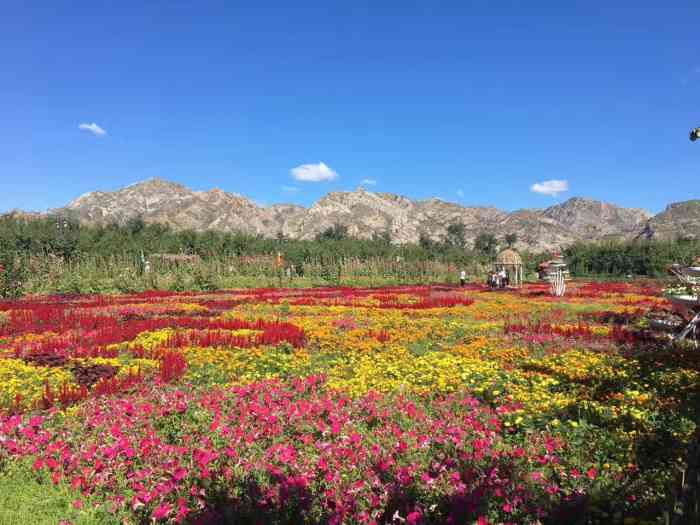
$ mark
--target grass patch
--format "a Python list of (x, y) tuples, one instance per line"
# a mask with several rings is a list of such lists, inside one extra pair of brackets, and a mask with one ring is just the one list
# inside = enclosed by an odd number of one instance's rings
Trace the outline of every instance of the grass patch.
[(85, 500), (83, 509), (75, 509), (73, 503), (77, 498), (77, 494), (64, 484), (54, 485), (47, 477), (34, 474), (27, 462), (5, 463), (0, 474), (0, 525), (57, 525), (63, 521), (76, 525), (115, 525), (120, 523), (119, 517), (99, 509), (93, 509)]

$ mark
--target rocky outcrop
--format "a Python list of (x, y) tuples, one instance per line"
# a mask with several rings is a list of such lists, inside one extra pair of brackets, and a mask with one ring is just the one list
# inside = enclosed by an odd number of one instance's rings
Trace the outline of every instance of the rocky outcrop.
[(649, 220), (641, 232), (640, 236), (649, 239), (670, 239), (685, 238), (700, 239), (700, 200), (690, 200), (682, 202), (670, 204), (665, 210)]
[(281, 235), (297, 239), (311, 239), (326, 229), (338, 223), (345, 225), (352, 236), (367, 238), (387, 231), (395, 243), (417, 242), (422, 234), (438, 241), (443, 238), (449, 224), (464, 223), (467, 243), (472, 242), (480, 232), (494, 233), (500, 240), (512, 232), (518, 236), (517, 248), (541, 251), (559, 248), (580, 240), (597, 240), (613, 238), (635, 238), (641, 235), (652, 238), (667, 238), (675, 236), (699, 236), (700, 200), (670, 205), (664, 212), (654, 217), (644, 210), (625, 208), (595, 200), (576, 197), (545, 209), (526, 209), (508, 213), (493, 207), (466, 207), (434, 198), (418, 201), (390, 193), (371, 192), (361, 188), (355, 191), (329, 193), (308, 208), (291, 204), (260, 206), (243, 196), (216, 189), (208, 191), (193, 191), (182, 185), (159, 179), (152, 179), (111, 192), (94, 192), (83, 195), (58, 211), (72, 213), (81, 221), (92, 224), (123, 223), (133, 217), (140, 216), (147, 222), (165, 223), (177, 229), (236, 231), (272, 237)]

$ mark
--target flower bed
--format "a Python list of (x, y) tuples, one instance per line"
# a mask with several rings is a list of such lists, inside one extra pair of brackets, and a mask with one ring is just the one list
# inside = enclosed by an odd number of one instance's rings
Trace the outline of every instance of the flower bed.
[(665, 499), (693, 432), (700, 363), (696, 353), (645, 331), (644, 317), (650, 308), (666, 304), (659, 291), (627, 284), (573, 284), (570, 296), (558, 301), (540, 294), (538, 284), (518, 291), (485, 292), (485, 288), (407, 287), (376, 289), (250, 290), (203, 294), (147, 294), (107, 297), (35, 298), (0, 305), (5, 320), (0, 327), (0, 466), (31, 462), (36, 478), (71, 486), (77, 508), (101, 507), (127, 523), (223, 520), (287, 523), (575, 523), (655, 522), (665, 508)]

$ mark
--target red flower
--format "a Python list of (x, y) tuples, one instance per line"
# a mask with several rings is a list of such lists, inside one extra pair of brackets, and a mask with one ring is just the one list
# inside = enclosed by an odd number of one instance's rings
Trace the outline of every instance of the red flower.
[(37, 471), (42, 469), (44, 466), (44, 461), (40, 458), (38, 458), (34, 461), (33, 466), (33, 470)]
[(161, 520), (165, 518), (170, 514), (172, 510), (172, 506), (164, 501), (157, 507), (153, 513), (153, 517), (157, 520)]

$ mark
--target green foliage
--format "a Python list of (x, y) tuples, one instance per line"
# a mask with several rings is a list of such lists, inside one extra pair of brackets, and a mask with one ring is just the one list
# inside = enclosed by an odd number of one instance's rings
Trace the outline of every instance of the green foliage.
[[(27, 293), (111, 293), (161, 289), (180, 291), (263, 286), (312, 286), (334, 284), (366, 286), (407, 283), (452, 282), (458, 267), (479, 280), (495, 255), (499, 243), (493, 234), (484, 232), (477, 237), (473, 250), (464, 248), (465, 229), (460, 223), (450, 225), (444, 241), (434, 241), (424, 232), (416, 244), (392, 244), (390, 231), (377, 234), (371, 239), (350, 238), (342, 225), (334, 225), (315, 240), (293, 240), (281, 235), (274, 239), (240, 233), (175, 231), (161, 224), (148, 224), (137, 217), (123, 225), (83, 226), (69, 217), (53, 217), (29, 220), (7, 215), (0, 217), (0, 262), (7, 270), (0, 277), (0, 296), (11, 297)], [(578, 243), (565, 250), (572, 274), (580, 276), (660, 276), (672, 262), (689, 263), (700, 254), (700, 240), (680, 239), (673, 241)], [(163, 263), (151, 255), (158, 253), (198, 255), (199, 262)], [(548, 254), (521, 253), (528, 275), (533, 275), (538, 263), (549, 258)], [(281, 269), (270, 263), (278, 252), (282, 253), (285, 264)], [(518, 240), (514, 233), (504, 239), (507, 244)], [(144, 259), (150, 260), (150, 270), (145, 272)]]
[(197, 232), (191, 230), (175, 231), (162, 224), (147, 224), (139, 217), (128, 220), (125, 225), (84, 226), (68, 217), (54, 217), (29, 220), (9, 215), (0, 217), (0, 246), (26, 256), (43, 260), (48, 256), (53, 256), (67, 263), (92, 258), (131, 257), (137, 262), (143, 253), (146, 258), (155, 253), (198, 255), (204, 259), (220, 257), (273, 255), (281, 251), (285, 261), (294, 267), (297, 275), (303, 274), (305, 264), (311, 260), (330, 257), (343, 260), (353, 258), (364, 260), (377, 257), (385, 257), (394, 260), (398, 257), (407, 261), (437, 261), (456, 262), (464, 260), (465, 255), (461, 246), (461, 224), (452, 228), (454, 234), (450, 243), (433, 242), (423, 235), (420, 244), (395, 245), (391, 241), (391, 233), (387, 231), (376, 234), (372, 239), (358, 239), (350, 237), (344, 225), (336, 224), (320, 234), (316, 240), (291, 240), (281, 235), (274, 239), (236, 232), (219, 232), (215, 231)]
[(330, 285), (339, 285), (341, 281), (341, 277), (342, 271), (341, 266), (335, 260), (329, 259), (323, 259), (321, 262), (321, 270), (320, 274), (321, 278), (325, 281)]
[(201, 291), (214, 291), (220, 288), (218, 287), (216, 276), (209, 271), (202, 267), (197, 267), (194, 272), (194, 277), (193, 284), (195, 289)]
[(0, 250), (0, 297), (7, 298), (15, 298), (21, 296), (23, 291), (24, 281), (27, 272), (25, 258), (13, 250)]
[(480, 232), (477, 236), (474, 242), (474, 250), (481, 255), (491, 257), (495, 256), (498, 246), (498, 242), (494, 234), (486, 232)]
[(446, 231), (445, 243), (447, 246), (460, 248), (464, 248), (466, 241), (466, 227), (462, 222), (449, 224)]
[(387, 245), (391, 245), (392, 239), (391, 232), (388, 230), (383, 230), (385, 231), (373, 233), (372, 238), (373, 241), (379, 243)]
[(75, 509), (74, 502), (82, 499), (73, 492), (70, 486), (63, 483), (56, 485), (45, 475), (38, 475), (32, 472), (31, 465), (25, 462), (6, 463), (0, 471), (0, 525), (55, 525), (64, 521), (77, 525), (118, 524), (122, 522), (122, 517), (101, 509), (94, 509), (89, 501), (83, 501), (83, 509)]
[(419, 238), (419, 245), (422, 249), (426, 251), (430, 251), (435, 248), (437, 243), (431, 239), (429, 235), (421, 231)]
[(576, 243), (563, 251), (572, 274), (580, 276), (600, 275), (617, 276), (623, 276), (627, 275), (657, 277), (664, 275), (668, 266), (673, 263), (690, 264), (700, 253), (700, 240), (681, 239), (672, 241), (650, 241), (644, 240), (628, 242), (613, 241), (600, 243)]
[(508, 248), (511, 248), (517, 243), (518, 239), (518, 235), (515, 233), (510, 233), (505, 235), (504, 239), (505, 243)]
[(188, 283), (184, 271), (176, 271), (174, 275), (174, 279), (171, 283), (169, 287), (170, 291), (180, 292), (188, 290)]
[(348, 226), (337, 223), (332, 226), (326, 229), (315, 237), (318, 240), (343, 240), (349, 238), (348, 231)]

